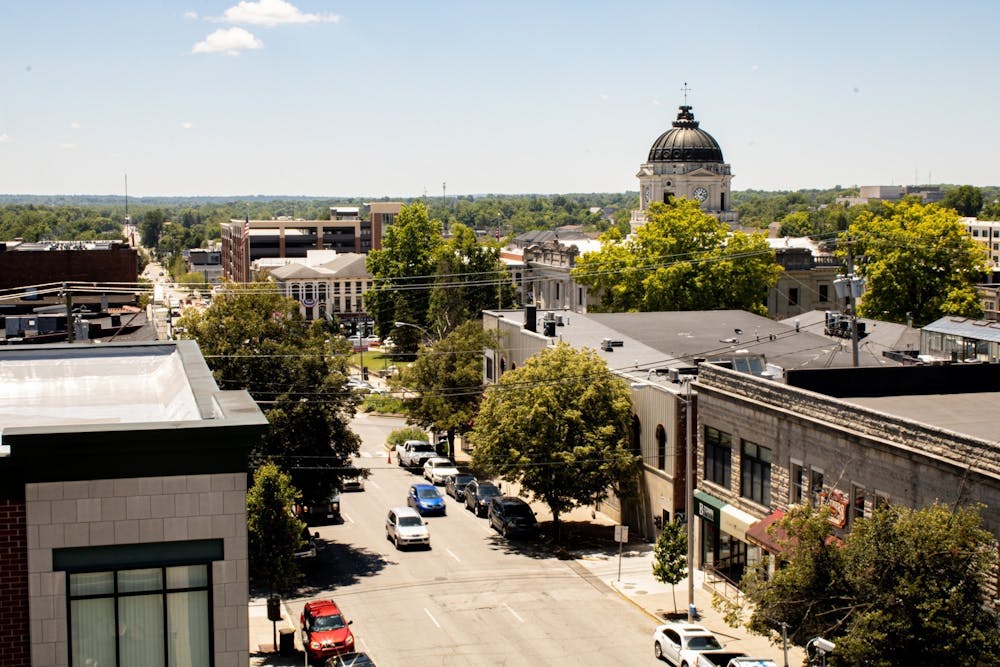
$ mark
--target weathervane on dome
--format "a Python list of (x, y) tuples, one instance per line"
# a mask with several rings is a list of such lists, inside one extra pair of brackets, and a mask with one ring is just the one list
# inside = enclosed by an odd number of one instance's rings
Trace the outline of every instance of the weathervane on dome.
[(688, 92), (689, 92), (693, 91), (688, 86), (687, 82), (684, 82), (683, 86), (681, 90), (683, 92), (684, 98), (684, 105), (687, 106), (687, 98)]

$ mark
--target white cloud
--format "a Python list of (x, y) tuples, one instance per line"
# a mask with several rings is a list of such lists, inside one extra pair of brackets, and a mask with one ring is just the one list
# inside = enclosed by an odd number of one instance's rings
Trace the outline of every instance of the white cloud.
[(4, 133), (0, 133), (0, 143), (4, 143), (10, 141), (10, 138), (8, 134)]
[(759, 66), (757, 64), (753, 64), (751, 67), (752, 72), (753, 71), (757, 71), (759, 70)]
[(61, 143), (57, 145), (60, 150), (73, 150), (77, 147), (75, 143)]
[(603, 101), (607, 101), (609, 98), (610, 97), (606, 94), (600, 94), (600, 99)]
[(75, 121), (71, 121), (69, 126), (73, 129), (79, 129), (81, 126), (79, 122)]
[(237, 5), (226, 10), (220, 20), (231, 23), (270, 26), (285, 24), (296, 24), (324, 22), (338, 23), (342, 18), (335, 14), (310, 14), (304, 13), (292, 4), (283, 0), (259, 0), (255, 2), (250, 0), (241, 0)]
[(183, 18), (191, 20), (196, 20), (198, 17), (198, 13), (192, 10), (188, 10), (183, 13)]
[(255, 36), (243, 28), (233, 27), (226, 29), (219, 29), (210, 34), (202, 41), (195, 44), (191, 52), (195, 54), (204, 53), (223, 53), (233, 56), (239, 55), (244, 50), (263, 48), (263, 43)]
[(190, 129), (193, 127), (193, 123), (189, 122), (190, 121), (186, 121), (181, 123), (181, 127), (184, 129)]

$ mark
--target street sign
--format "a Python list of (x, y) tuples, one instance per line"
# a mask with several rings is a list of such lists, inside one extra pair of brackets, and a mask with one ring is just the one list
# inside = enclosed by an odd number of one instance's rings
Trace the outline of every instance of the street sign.
[(619, 543), (628, 542), (628, 525), (615, 525), (614, 528), (614, 540)]

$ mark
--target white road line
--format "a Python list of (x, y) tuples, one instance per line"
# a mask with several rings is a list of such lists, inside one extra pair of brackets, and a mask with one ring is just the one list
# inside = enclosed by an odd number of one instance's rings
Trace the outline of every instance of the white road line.
[(446, 548), (446, 552), (453, 558), (457, 561), (455, 562), (461, 562), (461, 561), (458, 556), (454, 554), (451, 550)]
[(440, 629), (441, 627), (440, 625), (431, 613), (427, 608), (424, 608), (424, 611), (435, 625), (436, 627)]
[(364, 646), (365, 651), (369, 653), (371, 652), (369, 646), (363, 637), (359, 637), (360, 641)]
[(381, 487), (376, 483), (369, 478), (366, 482), (367, 485), (370, 485), (377, 489), (381, 490)]
[(524, 619), (511, 608), (507, 603), (503, 603), (503, 605), (519, 622), (524, 623)]

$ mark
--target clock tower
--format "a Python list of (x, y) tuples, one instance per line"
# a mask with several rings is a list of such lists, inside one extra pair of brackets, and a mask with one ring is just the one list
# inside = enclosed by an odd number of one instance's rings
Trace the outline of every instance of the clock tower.
[(724, 161), (720, 146), (710, 134), (701, 129), (692, 112), (692, 107), (686, 104), (679, 107), (679, 113), (671, 128), (659, 136), (650, 148), (647, 160), (636, 175), (639, 180), (640, 210), (633, 212), (632, 229), (645, 223), (645, 211), (653, 201), (666, 202), (675, 197), (685, 197), (700, 202), (702, 210), (726, 222), (736, 222), (738, 216), (731, 208), (730, 194), (731, 168)]

